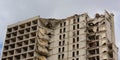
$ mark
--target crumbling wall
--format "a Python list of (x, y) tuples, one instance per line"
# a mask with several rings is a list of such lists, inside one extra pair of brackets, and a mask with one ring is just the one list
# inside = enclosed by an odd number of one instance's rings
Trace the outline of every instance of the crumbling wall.
[(38, 39), (37, 40), (36, 52), (38, 52), (40, 54), (38, 58), (40, 60), (47, 60), (47, 58), (49, 55), (49, 49), (50, 51), (49, 46), (49, 42), (52, 34), (48, 28), (43, 27), (39, 27), (37, 34)]

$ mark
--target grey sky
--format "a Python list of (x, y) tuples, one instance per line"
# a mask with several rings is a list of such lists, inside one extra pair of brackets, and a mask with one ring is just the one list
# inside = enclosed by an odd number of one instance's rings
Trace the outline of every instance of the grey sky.
[(5, 34), (7, 25), (20, 21), (24, 20), (25, 19), (39, 15), (42, 17), (48, 18), (52, 17), (50, 18), (64, 18), (68, 16), (70, 16), (74, 14), (80, 14), (86, 12), (91, 16), (93, 17), (95, 13), (104, 13), (104, 10), (108, 10), (106, 11), (114, 13), (115, 17), (115, 27), (116, 37), (117, 45), (120, 49), (120, 40), (119, 42), (120, 36), (119, 38), (120, 34), (120, 17), (119, 19), (120, 15), (120, 6), (119, 8), (120, 4), (120, 0), (0, 0), (0, 43), (4, 41)]

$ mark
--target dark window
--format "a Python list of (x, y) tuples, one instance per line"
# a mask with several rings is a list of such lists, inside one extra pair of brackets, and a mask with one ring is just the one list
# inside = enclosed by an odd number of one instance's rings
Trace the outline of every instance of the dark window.
[(64, 52), (64, 46), (62, 49), (62, 52)]
[(79, 58), (76, 58), (76, 60), (79, 60)]
[(59, 52), (61, 52), (61, 48), (59, 48)]
[(96, 42), (96, 45), (99, 46), (99, 42)]
[(100, 60), (99, 56), (95, 57), (98, 59), (96, 60)]
[(62, 60), (64, 58), (64, 54), (62, 54)]
[(75, 25), (73, 25), (73, 30), (75, 30)]
[(75, 52), (78, 54), (76, 55), (79, 55), (79, 51)]
[(75, 43), (75, 38), (73, 38), (73, 43)]
[(67, 30), (64, 28), (63, 31), (64, 32)]
[(73, 21), (74, 25), (76, 22), (76, 20), (74, 18)]
[(79, 48), (79, 44), (77, 44), (77, 48)]
[(58, 55), (58, 59), (60, 59), (60, 55)]
[(105, 22), (102, 22), (102, 24), (105, 24)]
[(75, 49), (75, 45), (73, 45), (73, 49)]
[(79, 31), (77, 31), (77, 35), (79, 35)]
[(65, 43), (65, 41), (63, 41), (63, 46)]
[(61, 46), (61, 41), (59, 41), (59, 46)]
[(62, 23), (60, 23), (60, 27), (62, 27)]
[(77, 42), (79, 42), (79, 37), (77, 37)]
[(62, 29), (60, 29), (60, 33), (62, 33)]
[(79, 22), (79, 16), (77, 19), (77, 22)]
[(99, 54), (99, 49), (96, 49), (96, 53)]
[(77, 24), (77, 29), (79, 29), (79, 24)]
[(59, 39), (62, 39), (62, 37), (63, 36), (59, 35)]
[(63, 38), (65, 38), (65, 34), (63, 34)]
[(75, 52), (74, 53), (73, 51), (72, 56), (75, 57)]
[(66, 22), (64, 22), (64, 26), (66, 26)]
[(99, 39), (99, 35), (98, 36), (97, 34), (96, 39)]

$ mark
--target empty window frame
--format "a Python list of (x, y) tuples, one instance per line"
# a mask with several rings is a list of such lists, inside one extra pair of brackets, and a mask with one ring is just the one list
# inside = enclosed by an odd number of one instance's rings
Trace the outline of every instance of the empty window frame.
[(66, 28), (63, 28), (63, 32), (66, 32)]
[(30, 43), (35, 43), (35, 38), (31, 38), (33, 39), (30, 39)]
[(61, 48), (60, 49), (59, 47), (58, 52), (61, 52)]
[(94, 50), (90, 50), (88, 51), (90, 55), (94, 55), (95, 53), (95, 48)]
[(90, 60), (100, 60), (100, 57), (99, 56), (96, 56), (88, 58)]
[(24, 41), (23, 42), (24, 45), (28, 45), (29, 44), (28, 40)]
[(15, 36), (17, 36), (17, 32), (13, 32), (12, 34), (13, 38)]
[(25, 53), (23, 54), (22, 55), (22, 59), (23, 59), (27, 57), (27, 54)]
[(25, 24), (22, 24), (18, 26), (21, 28), (19, 29), (24, 28), (25, 28)]
[(24, 30), (19, 30), (19, 34), (24, 34)]
[(30, 32), (30, 28), (26, 28), (25, 31), (26, 32)]
[(73, 45), (73, 49), (75, 49), (75, 45)]
[(34, 56), (34, 52), (28, 52), (28, 57), (33, 57)]
[(61, 41), (59, 41), (59, 46), (61, 46)]
[(73, 25), (73, 30), (75, 30), (75, 25)]
[(12, 51), (9, 51), (9, 55), (13, 55), (14, 54), (14, 50), (10, 50)]
[(65, 48), (63, 46), (62, 48), (62, 52), (64, 52)]
[(60, 29), (60, 33), (62, 33), (62, 29)]
[(31, 24), (37, 24), (38, 23), (37, 20), (35, 20), (31, 22), (33, 23)]
[(24, 36), (25, 39), (29, 38), (29, 34), (27, 34), (25, 35)]
[(14, 27), (13, 28), (14, 31), (18, 30), (18, 26), (16, 26)]
[(79, 58), (76, 58), (76, 60), (79, 60)]
[(5, 44), (9, 44), (10, 42), (10, 40), (5, 40)]
[(17, 36), (18, 40), (23, 40), (23, 36), (18, 36), (18, 38)]
[(10, 49), (15, 48), (15, 44), (11, 44), (10, 47)]
[(88, 36), (88, 39), (91, 40), (95, 40), (96, 35), (95, 37), (95, 35)]
[(28, 51), (28, 47), (23, 47), (22, 50), (24, 52)]
[(60, 23), (60, 27), (62, 27), (62, 23)]
[(8, 54), (8, 52), (3, 52), (3, 56), (7, 56)]
[(66, 35), (64, 33), (63, 35), (63, 39), (65, 39)]
[(8, 34), (10, 32), (12, 32), (12, 28), (8, 28), (7, 30)]
[(15, 58), (15, 60), (20, 60), (21, 58), (21, 56), (20, 55), (16, 55)]
[(34, 50), (35, 46), (34, 48), (34, 45), (30, 45), (29, 48), (29, 50)]
[(37, 30), (37, 26), (32, 26), (32, 28), (30, 28), (34, 31)]
[(10, 40), (11, 42), (12, 43), (16, 42), (16, 38), (13, 38)]
[(77, 29), (77, 35), (79, 35), (79, 31)]
[(63, 39), (63, 45), (65, 45), (65, 41)]
[(2, 60), (7, 60), (7, 58), (2, 58)]
[(31, 22), (28, 22), (27, 24), (26, 22), (26, 26), (31, 26)]
[(9, 46), (4, 46), (4, 50), (8, 50), (9, 48)]
[(11, 38), (11, 34), (7, 34), (6, 36), (7, 38)]
[(14, 53), (21, 53), (21, 48), (15, 50), (16, 52)]
[(16, 42), (16, 47), (21, 47), (22, 46), (22, 42), (18, 42), (17, 44)]
[(77, 24), (77, 29), (79, 29), (79, 24)]
[(77, 37), (77, 42), (79, 42), (79, 37)]
[(64, 58), (64, 54), (62, 54), (62, 60)]
[(58, 60), (61, 58), (61, 55), (58, 55)]
[(13, 60), (13, 57), (8, 57), (8, 60)]
[(93, 49), (88, 51), (90, 55), (99, 54), (99, 48), (97, 49)]
[(77, 22), (79, 22), (79, 16), (77, 19)]
[(99, 39), (100, 36), (98, 35), (97, 34), (96, 39)]
[(75, 38), (73, 38), (73, 43), (75, 43)]
[(76, 22), (76, 19), (73, 19), (73, 24), (77, 23)]
[(36, 32), (32, 32), (31, 35), (31, 37), (35, 37), (36, 36)]
[(73, 50), (72, 55), (72, 57), (75, 57), (75, 52)]
[(66, 22), (64, 22), (64, 26), (66, 26)]
[(62, 35), (59, 35), (59, 39), (62, 39)]
[(77, 50), (79, 48), (79, 44), (77, 44)]
[(79, 55), (79, 51), (76, 51), (76, 55)]

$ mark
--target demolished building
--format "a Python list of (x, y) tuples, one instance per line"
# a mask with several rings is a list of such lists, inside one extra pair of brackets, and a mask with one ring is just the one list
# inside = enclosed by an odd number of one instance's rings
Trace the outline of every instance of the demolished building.
[(68, 17), (64, 19), (52, 19), (42, 18), (38, 16), (22, 21), (14, 24), (12, 24), (7, 27), (7, 31), (4, 46), (2, 56), (2, 60), (82, 60), (118, 60), (118, 48), (117, 48), (115, 43), (114, 28), (114, 15), (111, 13), (107, 13), (109, 12), (105, 11), (105, 14), (101, 15), (97, 13), (95, 16), (95, 18), (90, 18), (87, 13), (86, 13), (79, 15), (76, 14), (73, 16)]

